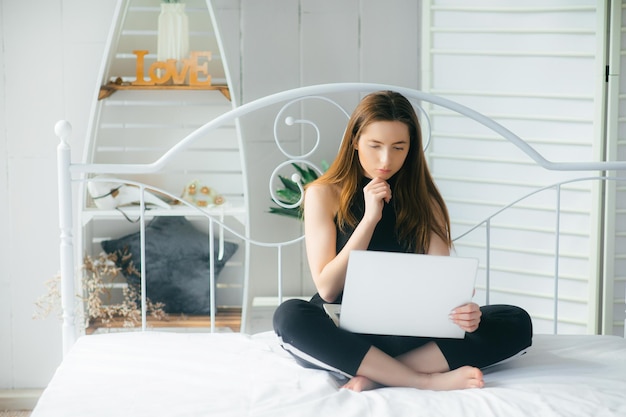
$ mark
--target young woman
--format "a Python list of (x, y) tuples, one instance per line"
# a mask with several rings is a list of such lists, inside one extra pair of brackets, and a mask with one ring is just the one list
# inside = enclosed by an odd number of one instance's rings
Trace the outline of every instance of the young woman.
[(459, 307), (450, 312), (450, 319), (466, 332), (465, 339), (444, 339), (356, 334), (338, 328), (323, 310), (323, 303), (341, 303), (349, 253), (353, 250), (369, 250), (410, 252), (448, 256), (451, 248), (450, 222), (446, 206), (427, 168), (418, 120), (411, 104), (405, 97), (395, 92), (383, 91), (367, 95), (357, 107), (349, 120), (338, 155), (326, 173), (306, 188), (304, 206), (304, 219), (307, 255), (317, 293), (310, 301), (290, 300), (280, 305), (274, 316), (274, 328), (284, 346), (302, 365), (330, 370), (350, 379), (344, 387), (358, 391), (384, 386), (398, 386), (437, 390), (480, 388), (484, 386), (481, 368), (511, 357), (531, 345), (532, 327), (528, 314), (518, 307), (502, 305), (478, 306), (474, 302)]

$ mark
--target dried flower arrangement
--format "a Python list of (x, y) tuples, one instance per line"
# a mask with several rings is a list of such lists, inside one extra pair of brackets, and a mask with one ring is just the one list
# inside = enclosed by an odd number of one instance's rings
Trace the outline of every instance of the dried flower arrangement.
[[(121, 319), (124, 327), (136, 327), (141, 321), (141, 294), (137, 285), (129, 284), (123, 288), (122, 301), (116, 304), (110, 303), (111, 297), (110, 285), (121, 272), (140, 276), (139, 272), (134, 265), (129, 252), (119, 250), (109, 254), (102, 252), (95, 259), (88, 255), (84, 257), (83, 267), (85, 274), (83, 281), (84, 296), (78, 296), (85, 302), (85, 327), (89, 327), (90, 323), (110, 324), (114, 319)], [(60, 274), (46, 282), (47, 292), (35, 302), (36, 309), (35, 318), (44, 318), (54, 312), (60, 317), (61, 311)], [(153, 319), (164, 320), (169, 316), (164, 312), (164, 303), (155, 303), (147, 298), (146, 303), (147, 312)], [(118, 268), (118, 259), (121, 266)]]

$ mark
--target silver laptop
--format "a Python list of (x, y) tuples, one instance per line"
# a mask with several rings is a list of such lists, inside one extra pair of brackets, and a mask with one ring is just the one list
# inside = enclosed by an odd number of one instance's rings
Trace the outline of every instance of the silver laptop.
[(478, 259), (449, 256), (440, 256), (374, 251), (351, 251), (349, 258), (345, 286), (341, 305), (325, 304), (325, 309), (338, 326), (352, 332), (374, 334), (451, 338), (463, 338), (465, 333), (459, 326), (450, 321), (449, 314), (453, 309), (471, 301), (473, 294), (478, 263)]

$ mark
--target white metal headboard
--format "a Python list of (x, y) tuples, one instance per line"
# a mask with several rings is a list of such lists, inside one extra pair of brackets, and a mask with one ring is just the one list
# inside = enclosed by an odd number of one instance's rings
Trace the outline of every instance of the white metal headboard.
[[(73, 182), (85, 182), (90, 175), (101, 174), (144, 174), (155, 173), (162, 169), (175, 154), (210, 132), (243, 116), (274, 105), (285, 103), (275, 116), (274, 125), (274, 134), (277, 147), (285, 158), (272, 173), (272, 177), (276, 176), (280, 169), (292, 163), (305, 163), (321, 173), (320, 168), (308, 159), (321, 140), (318, 125), (313, 120), (296, 118), (286, 112), (287, 107), (306, 99), (324, 100), (337, 107), (346, 118), (351, 113), (324, 95), (350, 92), (362, 94), (382, 90), (394, 90), (415, 101), (436, 105), (469, 118), (483, 125), (520, 149), (538, 165), (548, 170), (559, 171), (572, 171), (599, 172), (626, 170), (626, 161), (614, 162), (555, 162), (548, 160), (518, 136), (497, 122), (465, 106), (447, 99), (408, 88), (381, 84), (351, 83), (336, 83), (298, 88), (270, 95), (240, 106), (208, 122), (181, 140), (153, 163), (145, 164), (99, 164), (71, 163), (69, 140), (72, 126), (66, 121), (59, 121), (54, 128), (60, 140), (58, 148), (58, 174), (60, 222), (60, 260), (62, 283), (63, 334), (64, 352), (74, 343), (77, 334), (75, 312), (75, 253), (73, 232), (74, 222), (72, 187)], [(318, 133), (314, 149), (301, 155), (292, 155), (281, 146), (275, 127), (282, 123), (292, 124), (305, 124), (311, 127)], [(246, 242), (246, 264), (249, 245), (276, 248), (278, 266), (282, 265), (282, 248), (303, 242), (303, 236), (279, 243), (272, 243), (256, 241), (231, 229), (217, 217), (182, 200), (190, 208), (198, 210), (209, 219), (209, 232), (212, 237), (216, 228), (225, 229)], [(155, 190), (175, 199), (179, 198), (153, 186), (136, 182), (123, 181), (136, 185), (141, 190), (140, 211), (140, 231), (142, 239), (142, 256), (145, 248), (144, 190)], [(486, 257), (487, 261), (485, 267), (488, 279), (490, 270), (489, 261), (489, 231), (491, 219), (509, 206), (502, 208), (472, 228), (486, 227), (487, 233)], [(142, 328), (146, 329), (145, 283), (145, 268), (142, 264)], [(554, 274), (554, 292), (558, 295), (559, 259), (559, 247), (557, 238)], [(210, 239), (210, 287), (215, 288), (213, 239)], [(248, 270), (245, 266), (243, 316), (246, 317), (248, 280)], [(216, 312), (214, 291), (211, 291), (211, 328), (214, 329)], [(278, 300), (283, 298), (283, 277), (279, 266), (278, 271)], [(615, 176), (591, 176), (585, 179), (616, 180)], [(277, 204), (281, 204), (276, 197), (270, 177), (270, 193)], [(417, 105), (423, 121), (428, 119), (428, 113)], [(558, 299), (554, 305), (555, 333), (558, 310)], [(563, 182), (549, 186), (559, 190)], [(293, 176), (294, 181), (299, 184), (299, 177)], [(422, 122), (429, 129), (431, 124)], [(560, 209), (557, 199), (557, 214)], [(468, 232), (455, 238), (462, 238)]]

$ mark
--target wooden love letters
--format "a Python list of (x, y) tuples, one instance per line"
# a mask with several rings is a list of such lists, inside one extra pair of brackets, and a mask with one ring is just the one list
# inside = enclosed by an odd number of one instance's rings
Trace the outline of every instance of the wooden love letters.
[[(144, 59), (146, 54), (148, 54), (148, 50), (134, 50), (133, 53), (137, 56), (136, 69), (136, 80), (130, 85), (139, 86), (168, 85), (211, 86), (211, 77), (208, 71), (208, 63), (211, 59), (211, 51), (191, 51), (189, 57), (180, 61), (173, 59), (169, 59), (163, 62), (159, 61), (152, 63), (148, 69), (148, 79), (144, 78), (145, 70), (145, 64)], [(201, 58), (204, 58), (204, 62), (200, 64)]]

